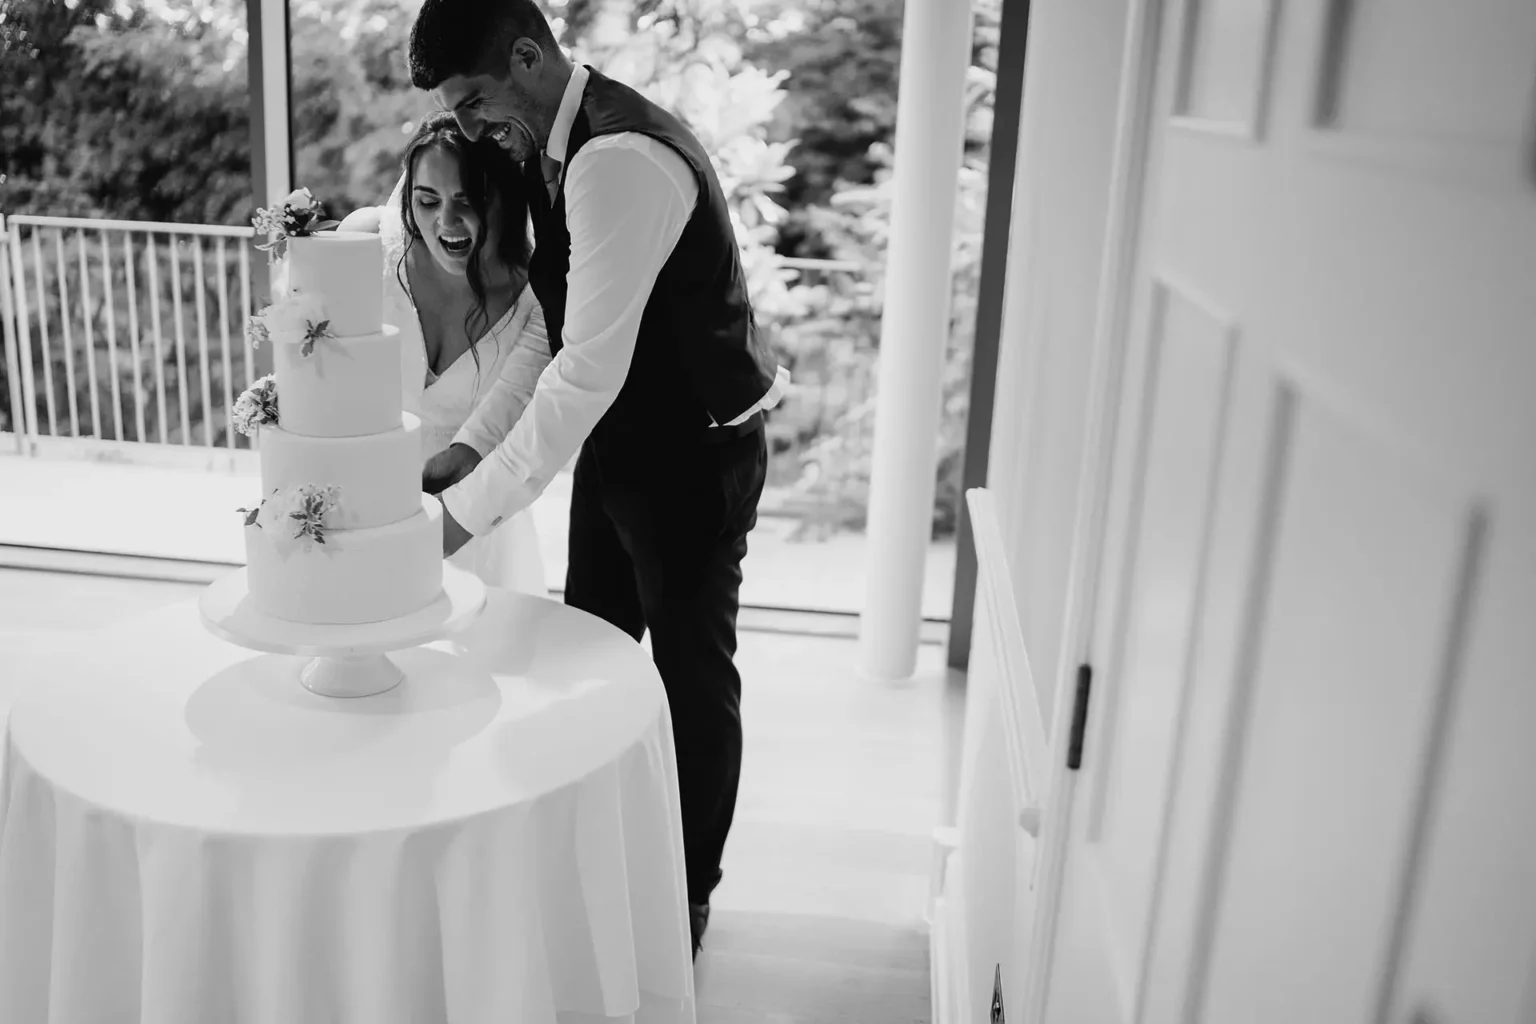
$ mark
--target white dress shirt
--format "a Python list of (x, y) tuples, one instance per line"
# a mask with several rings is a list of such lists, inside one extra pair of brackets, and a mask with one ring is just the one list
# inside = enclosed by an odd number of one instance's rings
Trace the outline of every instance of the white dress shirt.
[[(508, 380), (528, 367), (508, 364), (495, 387), (502, 392), (488, 395), (453, 440), (476, 449), (483, 460), (472, 474), (442, 493), (447, 512), (471, 535), (479, 535), (531, 504), (570, 460), (618, 395), (628, 375), (644, 310), (657, 278), (699, 201), (698, 185), (687, 162), (668, 145), (640, 133), (616, 133), (591, 139), (564, 167), (565, 208), (571, 243), (562, 349), (542, 373), (525, 408), (512, 397), (526, 390), (526, 382)], [(545, 156), (564, 166), (569, 137), (589, 75), (580, 65), (574, 68), (551, 131)], [(774, 383), (760, 401), (730, 423), (738, 423), (779, 403), (789, 383), (788, 372), (779, 366)]]

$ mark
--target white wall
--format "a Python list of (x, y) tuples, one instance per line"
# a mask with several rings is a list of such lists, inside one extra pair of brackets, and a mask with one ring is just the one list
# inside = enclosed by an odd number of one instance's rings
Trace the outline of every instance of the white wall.
[(1058, 672), (1079, 470), (1085, 431), (1085, 407), (1109, 192), (1117, 98), (1127, 0), (1036, 0), (1033, 6), (1025, 90), (988, 486), (996, 493), (1024, 632), (1049, 724)]
[[(1035, 0), (1032, 9), (988, 487), (995, 492), (1025, 640), (1048, 730), (1052, 719), (1068, 578), (1103, 238), (1106, 226), (1126, 0)], [(1005, 997), (1019, 990), (1018, 975), (1032, 902), (1027, 891), (1035, 845), (1017, 829), (1008, 789), (1001, 720), (992, 697), (998, 682), (983, 623), (979, 624), (971, 661), (968, 710), (958, 815), (957, 889), (946, 896), (964, 933), (965, 966), (955, 965), (973, 1019), (983, 1019), (996, 965), (1003, 964)]]

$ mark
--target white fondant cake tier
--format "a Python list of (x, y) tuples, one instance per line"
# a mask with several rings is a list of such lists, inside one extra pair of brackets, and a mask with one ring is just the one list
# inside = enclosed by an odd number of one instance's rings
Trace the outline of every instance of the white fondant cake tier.
[(334, 522), (341, 529), (362, 529), (395, 523), (419, 512), (421, 493), (422, 443), (420, 419), (408, 413), (396, 415), (401, 424), (393, 431), (354, 437), (317, 437), (295, 434), (276, 426), (260, 429), (260, 466), (263, 495), (312, 483), (321, 487), (335, 485), (339, 491)]
[(421, 494), (418, 512), (402, 521), (385, 526), (354, 530), (326, 530), (324, 544), (295, 540), (281, 512), (268, 516), (264, 510), (256, 525), (246, 527), (247, 579), (251, 598), (262, 613), (289, 621), (329, 625), (387, 621), (417, 612), (437, 597), (442, 589), (442, 507), (437, 500)]
[(397, 328), (386, 325), (376, 333), (360, 337), (326, 337), (317, 339), (309, 356), (303, 355), (301, 344), (284, 342), (273, 344), (274, 373), (279, 397), (279, 426), (289, 433), (315, 437), (357, 437), (391, 431), (400, 426), (402, 402), (400, 339)]
[(288, 283), (292, 291), (322, 295), (331, 331), (340, 337), (377, 334), (382, 324), (383, 297), (381, 268), (383, 258), (380, 236), (368, 233), (327, 231), (312, 235), (287, 239)]

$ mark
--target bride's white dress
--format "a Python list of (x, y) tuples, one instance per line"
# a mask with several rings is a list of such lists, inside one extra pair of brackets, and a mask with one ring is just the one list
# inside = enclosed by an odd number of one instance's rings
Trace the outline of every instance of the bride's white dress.
[[(438, 377), (427, 367), (425, 343), (417, 312), (396, 271), (405, 246), (404, 228), (398, 212), (397, 196), (380, 209), (380, 231), (384, 254), (385, 321), (400, 328), (405, 409), (423, 420), (423, 460), (448, 447), (473, 410), (504, 374), (528, 381), (528, 392), (551, 356), (541, 313), (530, 288), (525, 288), (512, 308), (475, 344), (479, 365), (468, 350)], [(525, 509), (488, 533), (474, 538), (448, 560), (450, 564), (473, 573), (488, 585), (547, 597), (548, 590), (538, 536), (531, 513)]]

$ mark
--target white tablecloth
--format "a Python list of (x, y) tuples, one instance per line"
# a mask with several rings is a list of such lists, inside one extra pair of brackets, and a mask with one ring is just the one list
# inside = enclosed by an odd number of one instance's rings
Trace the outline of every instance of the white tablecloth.
[(0, 1022), (7, 1024), (319, 1024), (579, 1024), (598, 1021), (692, 1024), (694, 1009), (676, 773), (665, 696), (651, 660), (630, 639), (593, 617), (538, 598), (496, 591), (464, 654), (443, 643), (395, 655), (408, 680), (391, 693), (348, 702), (314, 696), (295, 677), (302, 659), (253, 654), (207, 635), (192, 604), (176, 606), (94, 633), (74, 634), (44, 663), (32, 651), (10, 714), (0, 802)]

